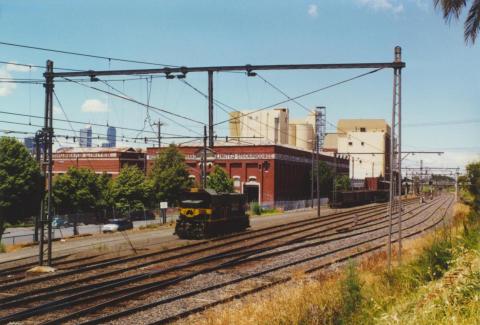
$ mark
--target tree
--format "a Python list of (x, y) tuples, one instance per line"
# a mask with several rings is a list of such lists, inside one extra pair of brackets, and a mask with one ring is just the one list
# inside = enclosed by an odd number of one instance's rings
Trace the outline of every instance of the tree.
[(99, 185), (98, 177), (92, 170), (85, 168), (78, 168), (72, 167), (68, 169), (66, 174), (56, 176), (53, 183), (53, 196), (55, 204), (59, 213), (62, 214), (94, 211), (98, 208), (99, 202), (103, 202), (102, 192)]
[(135, 165), (130, 166), (124, 166), (117, 177), (114, 181), (111, 187), (111, 198), (115, 205), (116, 210), (119, 215), (125, 215), (130, 212), (142, 210), (146, 207), (151, 200), (152, 194), (152, 185), (150, 181), (146, 179), (144, 173)]
[(467, 175), (466, 175), (468, 180), (470, 184), (468, 188), (470, 193), (473, 195), (474, 199), (474, 203), (476, 207), (480, 207), (480, 161), (476, 162), (474, 162), (467, 165), (466, 167)]
[(348, 175), (342, 175), (336, 178), (336, 190), (339, 191), (346, 190), (344, 191), (349, 190), (350, 186), (350, 179)]
[(333, 177), (332, 168), (327, 165), (325, 161), (319, 161), (318, 163), (318, 167), (314, 169), (314, 174), (313, 172), (314, 180), (314, 189), (316, 189), (317, 175), (317, 169), (320, 173), (319, 177), (320, 193), (323, 195), (327, 195), (332, 191), (333, 187)]
[(23, 144), (13, 138), (5, 137), (0, 137), (0, 240), (3, 234), (5, 223), (16, 223), (30, 216), (39, 212), (39, 208), (42, 191), (42, 178), (40, 172), (39, 166), (31, 156)]
[(213, 189), (219, 193), (229, 193), (233, 192), (234, 188), (233, 183), (233, 179), (228, 176), (224, 169), (216, 165), (213, 170), (210, 174), (207, 180), (207, 187)]
[(159, 153), (154, 162), (154, 165), (149, 175), (149, 178), (152, 183), (156, 201), (166, 201), (174, 204), (179, 201), (180, 194), (190, 186), (191, 186), (191, 182), (189, 179), (184, 157), (173, 144)]
[[(477, 38), (480, 27), (480, 0), (471, 0), (471, 5), (464, 23), (464, 38), (466, 43), (470, 42), (473, 44)], [(452, 18), (459, 19), (460, 15), (465, 7), (467, 6), (467, 0), (433, 0), (435, 8), (441, 7), (443, 17), (446, 22), (450, 22)]]

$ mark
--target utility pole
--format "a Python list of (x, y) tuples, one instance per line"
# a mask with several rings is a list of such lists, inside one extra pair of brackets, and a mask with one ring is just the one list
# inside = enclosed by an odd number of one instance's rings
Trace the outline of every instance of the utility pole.
[[(401, 104), (401, 67), (394, 67), (393, 72), (394, 72), (393, 81), (393, 94), (392, 115), (390, 143), (390, 175), (389, 192), (390, 196), (389, 201), (389, 205), (388, 218), (389, 216), (388, 231), (387, 256), (388, 272), (391, 272), (392, 247), (392, 217), (395, 208), (396, 192), (394, 181), (397, 175), (400, 179), (399, 183), (401, 183)], [(394, 55), (394, 62), (401, 62), (401, 48), (396, 45)], [(401, 229), (401, 203), (399, 203), (399, 226)], [(398, 168), (397, 174), (394, 173), (394, 168)], [(398, 121), (398, 126), (396, 122), (396, 121)]]
[(214, 146), (214, 139), (213, 118), (213, 70), (208, 70), (208, 137), (209, 148), (213, 148)]
[[(315, 172), (314, 165), (314, 161), (315, 145), (315, 141), (313, 141), (312, 144), (311, 169), (311, 207), (313, 210), (314, 204), (314, 170)], [(317, 167), (317, 175), (319, 171), (318, 170), (318, 164)]]
[(157, 133), (158, 143), (158, 147), (161, 148), (161, 126), (163, 125), (160, 120), (160, 118), (157, 123), (155, 123), (157, 126)]
[[(47, 208), (48, 214), (47, 218), (48, 226), (48, 232), (47, 263), (50, 267), (52, 263), (52, 230), (53, 208), (52, 188), (53, 168), (53, 100), (53, 91), (54, 87), (53, 82), (53, 78), (50, 76), (46, 76), (46, 92), (48, 92), (48, 98), (49, 96), (48, 105), (48, 123), (47, 138), (48, 160), (48, 195)], [(47, 60), (47, 72), (53, 73), (53, 61)]]
[[(37, 131), (35, 135), (35, 157), (38, 165), (39, 165), (42, 175), (42, 180), (44, 176), (43, 169), (41, 161), (41, 146), (40, 148), (42, 133), (41, 131)], [(39, 235), (40, 219), (42, 214), (43, 206), (44, 205), (42, 205), (38, 215), (35, 216), (34, 235), (34, 242), (38, 242), (39, 240)], [(41, 201), (43, 201), (43, 190), (42, 188), (41, 195)], [(43, 232), (42, 234), (42, 242), (43, 240)]]
[(455, 174), (455, 202), (458, 202), (458, 189), (459, 191), (458, 184), (458, 177), (459, 173), (458, 168)]
[[(315, 161), (317, 168), (317, 182), (316, 186), (317, 196), (317, 217), (320, 217), (320, 211), (321, 202), (320, 193), (320, 179), (319, 160), (319, 150), (320, 144), (318, 140), (318, 133), (316, 136), (315, 146), (316, 148), (316, 163)], [(318, 114), (318, 112), (314, 113), (317, 114)]]
[(205, 124), (204, 129), (203, 149), (202, 160), (202, 188), (205, 189), (207, 188), (207, 165), (206, 167), (207, 161), (207, 127)]

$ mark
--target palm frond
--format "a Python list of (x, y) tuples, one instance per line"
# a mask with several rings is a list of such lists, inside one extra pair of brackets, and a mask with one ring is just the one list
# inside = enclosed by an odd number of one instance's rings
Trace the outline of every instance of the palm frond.
[(444, 17), (445, 21), (450, 22), (452, 18), (458, 19), (460, 15), (462, 10), (466, 5), (466, 0), (433, 0), (434, 2), (434, 7), (437, 8), (440, 6), (443, 14), (443, 19)]
[(474, 44), (479, 31), (480, 31), (480, 0), (474, 0), (470, 8), (465, 22), (464, 29), (464, 34), (465, 42)]

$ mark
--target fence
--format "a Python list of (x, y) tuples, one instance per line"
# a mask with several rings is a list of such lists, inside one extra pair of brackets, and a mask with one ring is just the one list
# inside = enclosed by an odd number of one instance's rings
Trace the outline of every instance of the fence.
[[(295, 210), (306, 209), (311, 208), (312, 204), (312, 200), (297, 200), (293, 201), (280, 201), (262, 202), (261, 206), (265, 209), (279, 209), (284, 211)], [(322, 198), (320, 199), (321, 205), (327, 204), (328, 202), (328, 198)], [(317, 199), (313, 199), (313, 206), (317, 206)]]

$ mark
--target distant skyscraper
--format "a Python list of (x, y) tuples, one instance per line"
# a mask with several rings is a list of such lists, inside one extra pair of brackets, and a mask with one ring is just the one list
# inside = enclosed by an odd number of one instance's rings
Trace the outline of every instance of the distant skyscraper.
[(35, 141), (34, 137), (26, 137), (24, 140), (24, 144), (27, 149), (30, 153), (34, 153), (35, 149)]
[(112, 126), (109, 126), (107, 130), (107, 147), (116, 147), (116, 128)]
[(89, 125), (84, 128), (80, 130), (80, 137), (79, 141), (80, 147), (92, 147), (92, 129), (91, 125)]

